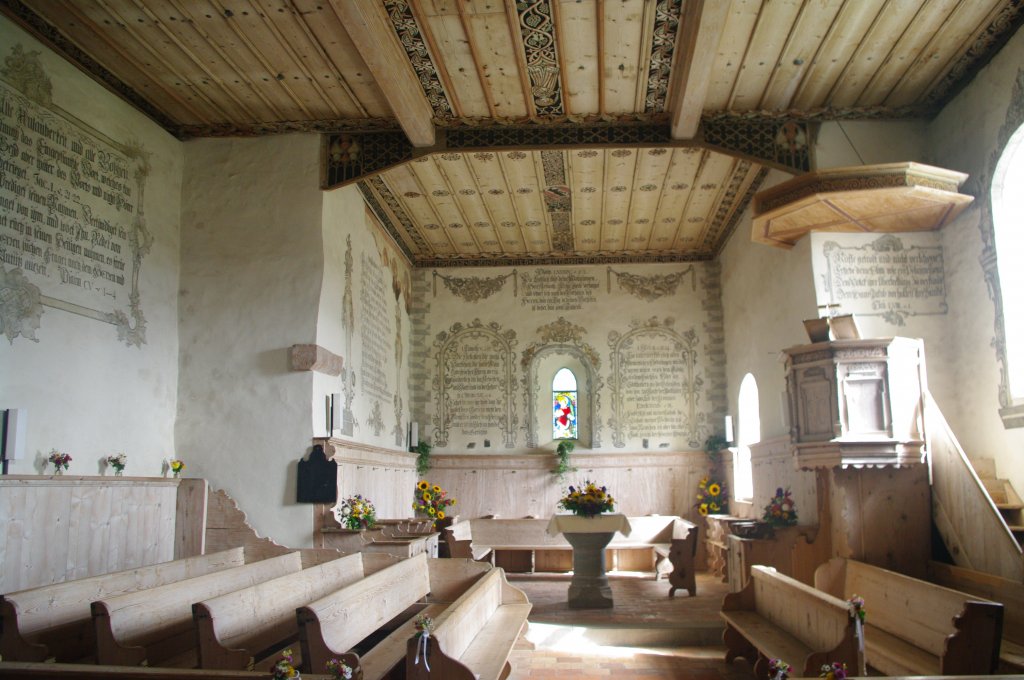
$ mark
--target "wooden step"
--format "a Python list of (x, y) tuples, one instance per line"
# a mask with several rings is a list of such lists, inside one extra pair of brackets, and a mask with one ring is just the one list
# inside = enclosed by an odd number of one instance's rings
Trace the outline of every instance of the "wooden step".
[(996, 506), (1000, 511), (1007, 510), (1011, 511), (1024, 509), (1024, 503), (998, 503), (997, 501)]
[(993, 479), (997, 476), (995, 460), (992, 458), (971, 458), (970, 461), (976, 473), (982, 480), (989, 479)]

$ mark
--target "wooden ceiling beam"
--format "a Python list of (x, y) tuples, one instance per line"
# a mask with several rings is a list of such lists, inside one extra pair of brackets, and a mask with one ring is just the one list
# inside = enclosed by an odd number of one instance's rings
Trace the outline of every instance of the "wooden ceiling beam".
[(331, 5), (343, 23), (353, 43), (375, 79), (380, 84), (382, 93), (403, 130), (414, 147), (432, 147), (436, 138), (433, 122), (433, 111), (423, 92), (421, 84), (393, 30), (383, 5), (375, 0), (331, 0)]
[(687, 0), (684, 5), (680, 28), (677, 37), (676, 54), (670, 95), (671, 135), (673, 139), (684, 140), (694, 139), (699, 126), (710, 82), (712, 68), (731, 6), (731, 0)]

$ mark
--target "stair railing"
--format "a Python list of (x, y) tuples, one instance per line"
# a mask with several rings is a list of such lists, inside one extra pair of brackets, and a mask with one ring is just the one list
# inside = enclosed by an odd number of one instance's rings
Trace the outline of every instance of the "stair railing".
[(957, 565), (1020, 582), (1024, 577), (1024, 555), (1009, 527), (985, 488), (930, 393), (925, 394), (925, 418), (931, 467), (933, 519), (949, 551)]

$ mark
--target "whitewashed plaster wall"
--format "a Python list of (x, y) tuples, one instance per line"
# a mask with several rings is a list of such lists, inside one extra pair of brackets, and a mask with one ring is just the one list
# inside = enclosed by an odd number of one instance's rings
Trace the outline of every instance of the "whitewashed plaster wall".
[[(972, 206), (942, 232), (949, 290), (950, 322), (944, 341), (955, 351), (956, 359), (948, 368), (954, 377), (948, 390), (932, 391), (969, 457), (995, 458), (998, 475), (1009, 479), (1018, 490), (1024, 489), (1024, 467), (1019, 460), (1024, 447), (1024, 428), (1005, 429), (999, 416), (1000, 365), (997, 360), (996, 312), (987, 288), (985, 263), (991, 250), (990, 185), (995, 166), (1007, 138), (1024, 120), (1024, 73), (1024, 32), (1019, 31), (996, 56), (932, 122), (928, 130), (937, 164), (971, 174), (965, 190), (976, 197)], [(1018, 267), (1020, 253), (998, 253), (998, 267)], [(1020, 295), (1020, 291), (1002, 291), (1002, 295)]]
[[(761, 438), (766, 439), (789, 432), (782, 407), (785, 384), (784, 366), (779, 357), (780, 350), (808, 341), (801, 320), (817, 316), (809, 243), (804, 238), (791, 250), (783, 250), (750, 242), (751, 223), (748, 209), (720, 256), (722, 271), (722, 295), (729, 406), (739, 428), (737, 408), (739, 388), (744, 376), (750, 372), (756, 380), (760, 404)], [(767, 188), (789, 178), (785, 174), (772, 170), (763, 186)]]
[[(317, 330), (317, 344), (343, 357), (344, 369), (340, 377), (314, 373), (313, 398), (313, 427), (318, 436), (328, 436), (324, 410), (331, 394), (340, 394), (349, 412), (332, 432), (334, 456), (339, 465), (338, 478), (339, 500), (358, 493), (373, 500), (380, 518), (407, 517), (415, 481), (414, 456), (407, 453), (410, 416), (409, 361), (412, 331), (408, 308), (411, 304), (411, 266), (366, 207), (355, 186), (325, 192), (323, 225), (325, 269)], [(376, 379), (367, 374), (376, 370), (379, 359), (383, 361)], [(384, 292), (371, 295), (368, 286), (377, 289), (383, 284)], [(368, 381), (375, 380), (380, 384), (370, 391)], [(377, 302), (364, 302), (364, 294)], [(379, 317), (371, 321), (367, 315)]]
[[(181, 176), (184, 155), (180, 143), (143, 115), (0, 16), (0, 57), (8, 58), (20, 49), (26, 66), (36, 62), (42, 70), (35, 72), (18, 68), (16, 59), (3, 67), (4, 93), (26, 86), (41, 87), (48, 79), (52, 98), (47, 123), (64, 130), (68, 137), (95, 139), (99, 149), (133, 147), (148, 155), (149, 174), (142, 180), (145, 192), (134, 214), (153, 239), (148, 252), (142, 256), (138, 283), (139, 307), (146, 320), (140, 344), (131, 345), (120, 339), (116, 325), (54, 307), (53, 298), (64, 299), (68, 287), (55, 277), (57, 265), (50, 263), (48, 281), (21, 270), (30, 285), (42, 291), (44, 307), (34, 309), (18, 333), (19, 310), (4, 307), (0, 344), (0, 408), (26, 408), (28, 415), (26, 459), (11, 462), (11, 474), (35, 474), (52, 447), (73, 455), (70, 474), (97, 475), (103, 470), (99, 460), (120, 450), (128, 454), (128, 475), (159, 476), (163, 459), (173, 452), (178, 370), (177, 305)], [(109, 298), (109, 306), (122, 311), (128, 308), (127, 290), (118, 290), (119, 298)], [(0, 264), (6, 287), (12, 284), (18, 265)], [(35, 153), (34, 145), (3, 135), (3, 144), (20, 144), (20, 152)], [(111, 218), (128, 229), (133, 219), (122, 211)], [(70, 148), (51, 138), (49, 146), (74, 155)], [(94, 290), (103, 284), (94, 277), (82, 277)], [(6, 199), (19, 199), (5, 186), (0, 193)], [(5, 103), (17, 107), (16, 97), (3, 95)], [(37, 136), (35, 132), (20, 126), (19, 135)], [(38, 326), (33, 332), (31, 317), (40, 311)], [(15, 235), (3, 224), (0, 234)], [(32, 190), (42, 190), (29, 175)], [(28, 198), (21, 198), (23, 204), (37, 207)], [(8, 241), (4, 249), (18, 250)]]
[(318, 174), (319, 137), (315, 135), (284, 135), (252, 139), (212, 139), (187, 142), (183, 192), (180, 316), (180, 380), (176, 454), (188, 463), (188, 475), (206, 477), (213, 487), (228, 491), (261, 534), (298, 548), (312, 544), (312, 506), (295, 503), (297, 460), (308, 452), (314, 432), (312, 418), (313, 373), (289, 370), (289, 346), (316, 341), (324, 265), (323, 207)]
[[(455, 268), (438, 271), (417, 271), (413, 377), (415, 409), (421, 435), (434, 444), (438, 453), (509, 454), (553, 450), (550, 420), (550, 376), (529, 374), (531, 356), (542, 364), (550, 352), (567, 361), (590, 363), (595, 369), (588, 388), (586, 371), (577, 375), (581, 397), (580, 417), (591, 422), (576, 449), (616, 453), (635, 450), (669, 451), (700, 450), (707, 436), (721, 431), (724, 385), (718, 269), (714, 263), (679, 264), (542, 266), (511, 268)], [(626, 340), (630, 332), (645, 325), (666, 331), (663, 337), (678, 337), (677, 356), (693, 351), (693, 371), (671, 396), (648, 391), (646, 405), (634, 399), (623, 384), (621, 403), (616, 403), (614, 343)], [(494, 347), (502, 345), (512, 360), (492, 374), (463, 380), (477, 385), (482, 403), (462, 402), (458, 386), (450, 382), (453, 367), (442, 364), (441, 350), (454, 336), (467, 331), (479, 331), (487, 348), (481, 353), (493, 357)], [(642, 411), (658, 410), (672, 400), (675, 413), (652, 427), (637, 423)], [(463, 363), (458, 370), (469, 371), (476, 369), (466, 344), (451, 355)], [(528, 393), (540, 389), (531, 429)], [(470, 411), (478, 405), (486, 415), (474, 416)], [(637, 355), (631, 358), (635, 365), (644, 361)], [(647, 286), (651, 292), (645, 297), (640, 289)]]

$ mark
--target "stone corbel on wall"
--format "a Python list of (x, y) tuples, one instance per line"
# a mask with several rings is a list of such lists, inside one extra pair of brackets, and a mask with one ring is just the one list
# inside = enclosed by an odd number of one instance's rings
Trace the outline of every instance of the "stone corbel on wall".
[(296, 371), (314, 371), (333, 376), (339, 376), (343, 368), (343, 358), (318, 345), (312, 344), (297, 344), (290, 347), (289, 351), (290, 369)]

